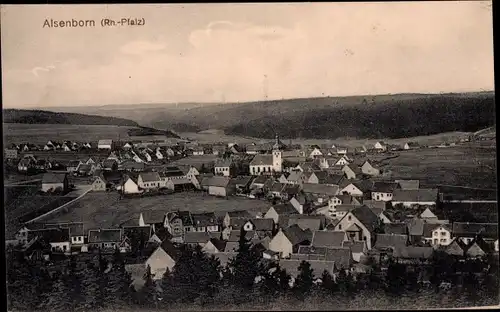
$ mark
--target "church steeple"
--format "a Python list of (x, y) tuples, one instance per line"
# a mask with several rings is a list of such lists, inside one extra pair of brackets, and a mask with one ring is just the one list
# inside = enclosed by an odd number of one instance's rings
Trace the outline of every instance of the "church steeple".
[(273, 150), (279, 150), (280, 148), (280, 143), (278, 134), (276, 134), (275, 137), (275, 143), (273, 147)]

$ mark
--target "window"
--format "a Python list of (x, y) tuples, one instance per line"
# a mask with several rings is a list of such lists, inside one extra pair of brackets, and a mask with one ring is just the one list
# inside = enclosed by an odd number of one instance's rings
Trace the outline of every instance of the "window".
[(441, 232), (441, 236), (446, 236), (446, 232), (442, 231), (444, 232)]
[(438, 239), (434, 239), (433, 242), (433, 244), (437, 244), (438, 243)]
[(446, 242), (446, 239), (440, 239), (441, 244), (442, 243)]
[(339, 224), (339, 230), (342, 230), (342, 226), (343, 225)]
[(66, 251), (66, 245), (63, 245), (63, 251)]
[(366, 236), (363, 236), (363, 241), (366, 241)]
[(348, 218), (348, 221), (351, 221), (351, 216), (349, 214)]
[(433, 232), (433, 236), (438, 236), (438, 232)]

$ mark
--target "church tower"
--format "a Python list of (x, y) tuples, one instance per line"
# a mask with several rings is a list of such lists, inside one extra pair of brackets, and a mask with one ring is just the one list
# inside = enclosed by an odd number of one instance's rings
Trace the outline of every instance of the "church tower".
[(282, 152), (280, 148), (280, 144), (278, 135), (276, 135), (276, 139), (275, 143), (273, 147), (272, 155), (273, 161), (273, 171), (277, 172), (281, 172), (282, 170)]

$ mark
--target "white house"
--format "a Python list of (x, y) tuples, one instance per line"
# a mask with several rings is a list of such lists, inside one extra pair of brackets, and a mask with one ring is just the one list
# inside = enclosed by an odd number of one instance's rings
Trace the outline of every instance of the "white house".
[(379, 141), (374, 144), (374, 148), (379, 151), (386, 151), (387, 149), (387, 144), (382, 141)]
[(452, 235), (451, 230), (448, 225), (438, 225), (424, 224), (424, 228), (425, 227), (427, 226), (432, 227), (431, 233), (430, 242), (433, 247), (444, 246), (446, 246), (450, 244), (452, 240)]
[(143, 192), (139, 190), (139, 187), (136, 181), (135, 181), (130, 177), (126, 176), (124, 180), (125, 180), (125, 183), (123, 184), (122, 189), (123, 193), (128, 194), (138, 194)]
[(137, 185), (141, 188), (146, 189), (156, 189), (165, 186), (165, 184), (162, 180), (158, 172), (141, 172), (138, 177), (138, 181)]
[(363, 196), (363, 191), (359, 188), (353, 183), (350, 183), (342, 189), (341, 189), (339, 193), (342, 194), (348, 194), (352, 196)]
[(371, 240), (373, 231), (376, 225), (379, 221), (377, 215), (369, 208), (365, 206), (360, 206), (347, 213), (337, 224), (334, 229), (336, 231), (344, 231), (347, 235), (348, 240), (353, 241), (361, 241), (365, 242), (368, 250), (372, 249), (371, 248)]
[(406, 207), (410, 207), (414, 205), (424, 205), (435, 206), (438, 199), (438, 189), (422, 189), (408, 190), (396, 189), (394, 191), (392, 201), (393, 205), (401, 204)]
[(313, 159), (317, 157), (322, 156), (323, 154), (319, 148), (314, 148), (309, 154), (309, 158)]
[(155, 155), (157, 159), (164, 159), (164, 157), (162, 153), (160, 148), (157, 148), (156, 151)]
[(336, 150), (337, 154), (342, 155), (346, 155), (348, 151), (347, 147), (340, 147), (340, 146), (336, 148)]
[(103, 139), (98, 141), (98, 149), (109, 149), (109, 151), (112, 147), (112, 140), (108, 139)]
[(365, 161), (361, 167), (361, 169), (362, 173), (368, 175), (372, 176), (376, 176), (380, 175), (380, 170), (374, 167), (367, 161)]
[(387, 182), (376, 181), (373, 185), (373, 189), (371, 193), (371, 199), (377, 201), (389, 201), (393, 200), (393, 194), (398, 186), (398, 184), (397, 183)]
[(341, 157), (335, 162), (336, 167), (337, 166), (344, 166), (349, 164), (349, 162), (346, 156), (345, 155)]
[(145, 267), (149, 266), (153, 275), (153, 279), (157, 280), (162, 278), (167, 268), (171, 271), (175, 265), (177, 253), (175, 249), (171, 243), (166, 239), (150, 256), (145, 263)]
[(267, 154), (259, 154), (254, 157), (250, 163), (250, 174), (254, 175), (269, 174), (273, 172), (282, 172), (282, 152), (278, 149), (274, 149), (271, 155)]

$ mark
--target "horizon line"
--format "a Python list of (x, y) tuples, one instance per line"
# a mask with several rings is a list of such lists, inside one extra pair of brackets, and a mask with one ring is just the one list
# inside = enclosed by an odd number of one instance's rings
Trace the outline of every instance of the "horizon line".
[(313, 99), (330, 98), (340, 98), (363, 97), (391, 96), (406, 95), (438, 95), (459, 94), (488, 93), (495, 92), (495, 90), (486, 90), (483, 89), (475, 91), (466, 91), (428, 92), (430, 93), (412, 92), (386, 93), (380, 94), (370, 94), (348, 95), (336, 96), (328, 95), (304, 97), (278, 98), (256, 100), (242, 101), (218, 102), (187, 101), (179, 102), (169, 102), (161, 103), (157, 102), (151, 103), (123, 104), (109, 104), (87, 105), (82, 104), (73, 106), (49, 106), (45, 107), (35, 106), (27, 106), (23, 107), (15, 106), (2, 107), (2, 110), (7, 109), (43, 110), (58, 108), (73, 108), (92, 107), (96, 108), (100, 107), (119, 106), (148, 105), (178, 105), (193, 104), (210, 105), (208, 104), (216, 105), (237, 104), (256, 103), (261, 102), (276, 101), (299, 100)]

